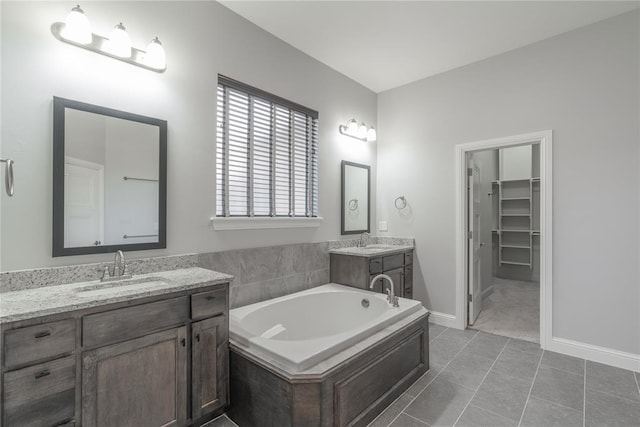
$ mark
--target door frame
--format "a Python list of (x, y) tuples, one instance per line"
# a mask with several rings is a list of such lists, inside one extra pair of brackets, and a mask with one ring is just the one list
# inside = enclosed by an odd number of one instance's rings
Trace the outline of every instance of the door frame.
[(466, 329), (468, 325), (467, 299), (468, 257), (468, 241), (466, 233), (468, 204), (467, 197), (467, 153), (491, 149), (497, 149), (530, 144), (539, 144), (540, 148), (540, 344), (542, 349), (547, 349), (551, 343), (552, 335), (552, 204), (552, 130), (531, 133), (460, 144), (455, 145), (455, 199), (456, 207), (455, 211), (456, 259), (456, 315), (455, 326), (459, 329)]

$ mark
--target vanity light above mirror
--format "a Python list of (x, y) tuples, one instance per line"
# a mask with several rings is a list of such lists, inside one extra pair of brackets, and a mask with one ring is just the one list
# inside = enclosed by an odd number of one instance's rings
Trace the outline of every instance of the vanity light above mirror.
[(366, 124), (362, 122), (358, 125), (357, 121), (353, 118), (344, 125), (339, 125), (339, 132), (344, 135), (360, 140), (368, 142), (373, 142), (377, 140), (377, 134), (375, 128), (372, 126), (368, 128)]
[(122, 22), (115, 25), (108, 38), (92, 33), (90, 21), (78, 4), (71, 11), (64, 22), (56, 22), (50, 27), (54, 37), (63, 42), (107, 56), (153, 71), (161, 73), (166, 70), (166, 55), (163, 47), (157, 36), (151, 40), (146, 51), (131, 46), (131, 40)]

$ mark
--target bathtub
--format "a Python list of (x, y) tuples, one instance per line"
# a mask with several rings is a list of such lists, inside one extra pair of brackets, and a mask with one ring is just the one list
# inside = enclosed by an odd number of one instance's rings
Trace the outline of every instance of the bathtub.
[(289, 372), (293, 373), (305, 370), (338, 353), (394, 323), (420, 310), (424, 310), (420, 302), (414, 300), (399, 298), (399, 307), (393, 307), (386, 301), (386, 295), (331, 283), (322, 286), (273, 299), (230, 310), (230, 338), (233, 345), (244, 347), (266, 359), (274, 362)]

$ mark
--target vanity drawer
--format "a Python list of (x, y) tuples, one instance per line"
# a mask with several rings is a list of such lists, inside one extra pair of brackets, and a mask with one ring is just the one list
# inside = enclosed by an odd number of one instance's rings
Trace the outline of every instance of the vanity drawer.
[(43, 426), (68, 425), (74, 416), (75, 410), (75, 396), (76, 364), (74, 356), (69, 356), (64, 358), (5, 373), (3, 377), (4, 395), (4, 426)]
[(69, 319), (49, 323), (12, 330), (5, 332), (4, 340), (5, 358), (5, 368), (8, 370), (21, 365), (23, 366), (33, 362), (48, 359), (68, 353), (73, 351), (75, 347), (76, 329), (76, 324), (74, 319)]
[(385, 271), (401, 267), (404, 265), (404, 253), (396, 254), (383, 257), (382, 262), (383, 266), (383, 270)]
[(90, 315), (83, 317), (82, 340), (84, 346), (90, 347), (123, 341), (145, 335), (151, 332), (162, 330), (185, 322), (188, 317), (188, 296), (154, 302)]
[(369, 261), (369, 273), (371, 274), (375, 274), (382, 273), (383, 270), (382, 265), (382, 258), (371, 258)]
[(413, 263), (413, 252), (408, 252), (404, 254), (404, 261), (405, 265), (409, 265)]
[(191, 296), (191, 311), (193, 319), (198, 319), (215, 316), (216, 315), (222, 314), (226, 311), (227, 305), (227, 294), (226, 289), (219, 289), (195, 294)]

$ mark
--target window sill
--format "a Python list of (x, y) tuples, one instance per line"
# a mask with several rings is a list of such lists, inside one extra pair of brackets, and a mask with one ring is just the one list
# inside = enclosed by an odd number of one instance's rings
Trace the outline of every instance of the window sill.
[(310, 218), (302, 217), (217, 217), (212, 219), (214, 230), (220, 231), (231, 230), (244, 230), (267, 229), (300, 228), (318, 228), (323, 218), (319, 217)]

